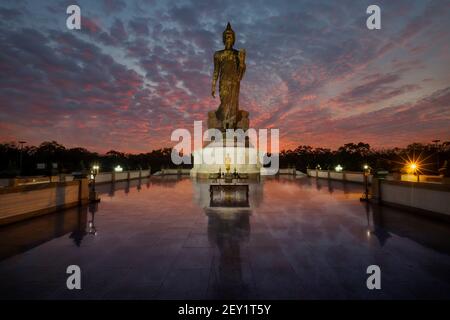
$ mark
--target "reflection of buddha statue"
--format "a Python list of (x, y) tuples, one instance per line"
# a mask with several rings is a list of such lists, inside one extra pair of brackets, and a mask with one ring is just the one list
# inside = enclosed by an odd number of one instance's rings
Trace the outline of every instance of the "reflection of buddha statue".
[(212, 292), (215, 298), (220, 298), (233, 299), (245, 297), (251, 294), (249, 281), (244, 277), (242, 267), (241, 248), (242, 244), (248, 241), (250, 234), (250, 211), (236, 211), (232, 212), (211, 210), (205, 210), (208, 217), (208, 240), (217, 247), (220, 254), (214, 265), (214, 279), (211, 284)]
[(246, 69), (245, 59), (246, 53), (244, 49), (238, 51), (233, 48), (235, 41), (235, 34), (229, 22), (223, 34), (223, 42), (225, 46), (224, 50), (216, 51), (214, 55), (214, 70), (212, 84), (212, 96), (215, 97), (216, 87), (216, 83), (219, 78), (219, 93), (221, 102), (217, 111), (212, 111), (208, 113), (208, 127), (222, 130), (229, 129), (239, 129), (247, 130), (249, 126), (248, 112), (239, 109), (239, 96), (240, 84)]

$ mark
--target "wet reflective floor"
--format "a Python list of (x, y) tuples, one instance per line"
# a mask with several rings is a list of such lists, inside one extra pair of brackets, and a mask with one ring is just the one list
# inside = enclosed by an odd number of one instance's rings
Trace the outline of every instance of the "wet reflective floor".
[[(251, 183), (243, 196), (224, 193), (212, 194), (208, 183), (173, 177), (150, 178), (152, 179), (97, 186), (102, 196), (99, 204), (43, 216), (0, 228), (0, 298), (26, 299), (406, 299), (450, 298), (450, 224), (425, 218), (396, 209), (368, 205), (359, 201), (363, 186), (308, 178), (295, 179), (281, 178)], [(66, 267), (77, 264), (81, 269), (81, 290), (67, 290), (66, 285)], [(381, 268), (381, 290), (367, 290), (367, 266), (376, 264)], [(239, 205), (229, 206), (234, 196), (240, 200)]]

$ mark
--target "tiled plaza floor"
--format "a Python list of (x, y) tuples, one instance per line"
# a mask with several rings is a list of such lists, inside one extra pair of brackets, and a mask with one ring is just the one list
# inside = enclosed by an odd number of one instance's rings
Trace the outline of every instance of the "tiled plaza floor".
[[(357, 299), (450, 298), (450, 225), (386, 207), (375, 207), (359, 202), (363, 186), (308, 178), (294, 179), (271, 179), (250, 185), (250, 206), (247, 210), (209, 208), (209, 185), (187, 179), (153, 177), (146, 181), (97, 186), (102, 199), (98, 206), (69, 210), (0, 228), (0, 299), (212, 299)], [(381, 267), (381, 290), (368, 290), (366, 286), (366, 268), (373, 263)], [(80, 265), (82, 290), (67, 290), (67, 265)]]

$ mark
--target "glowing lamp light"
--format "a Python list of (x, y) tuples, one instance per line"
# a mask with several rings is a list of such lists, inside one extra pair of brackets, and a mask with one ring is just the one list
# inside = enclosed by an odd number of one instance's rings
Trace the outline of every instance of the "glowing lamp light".
[(415, 173), (419, 171), (419, 163), (417, 162), (411, 161), (406, 164), (406, 168), (409, 174), (410, 173), (415, 174), (417, 174)]
[(95, 171), (99, 171), (99, 165), (93, 165), (92, 169)]
[(338, 165), (335, 167), (335, 171), (337, 172), (341, 172), (343, 169), (344, 168), (340, 165)]
[(364, 170), (368, 170), (369, 168), (370, 167), (366, 164), (363, 166)]
[(115, 172), (122, 172), (123, 170), (123, 168), (119, 165), (117, 165), (114, 169)]

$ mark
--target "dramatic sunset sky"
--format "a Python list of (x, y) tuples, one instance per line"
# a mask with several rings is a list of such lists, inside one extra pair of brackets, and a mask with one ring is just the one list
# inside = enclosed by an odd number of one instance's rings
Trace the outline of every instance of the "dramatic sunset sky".
[[(101, 152), (113, 149), (128, 152), (143, 152), (175, 144), (169, 140), (172, 130), (178, 128), (193, 129), (193, 120), (206, 120), (208, 111), (218, 108), (219, 100), (210, 96), (213, 52), (223, 48), (221, 36), (228, 20), (237, 34), (236, 48), (247, 49), (247, 72), (241, 84), (240, 108), (250, 111), (251, 126), (255, 128), (280, 128), (281, 148), (294, 148), (300, 144), (334, 148), (348, 142), (366, 142), (377, 148), (405, 145), (414, 142), (429, 142), (434, 139), (450, 140), (450, 0), (330, 1), (321, 0), (271, 1), (213, 0), (189, 1), (125, 0), (47, 1), (0, 0), (0, 142), (24, 140), (33, 145), (51, 139), (70, 147), (79, 146)], [(382, 12), (382, 29), (371, 31), (366, 28), (366, 8), (371, 4), (379, 4)], [(66, 9), (71, 3), (81, 6), (82, 30), (66, 29)]]

